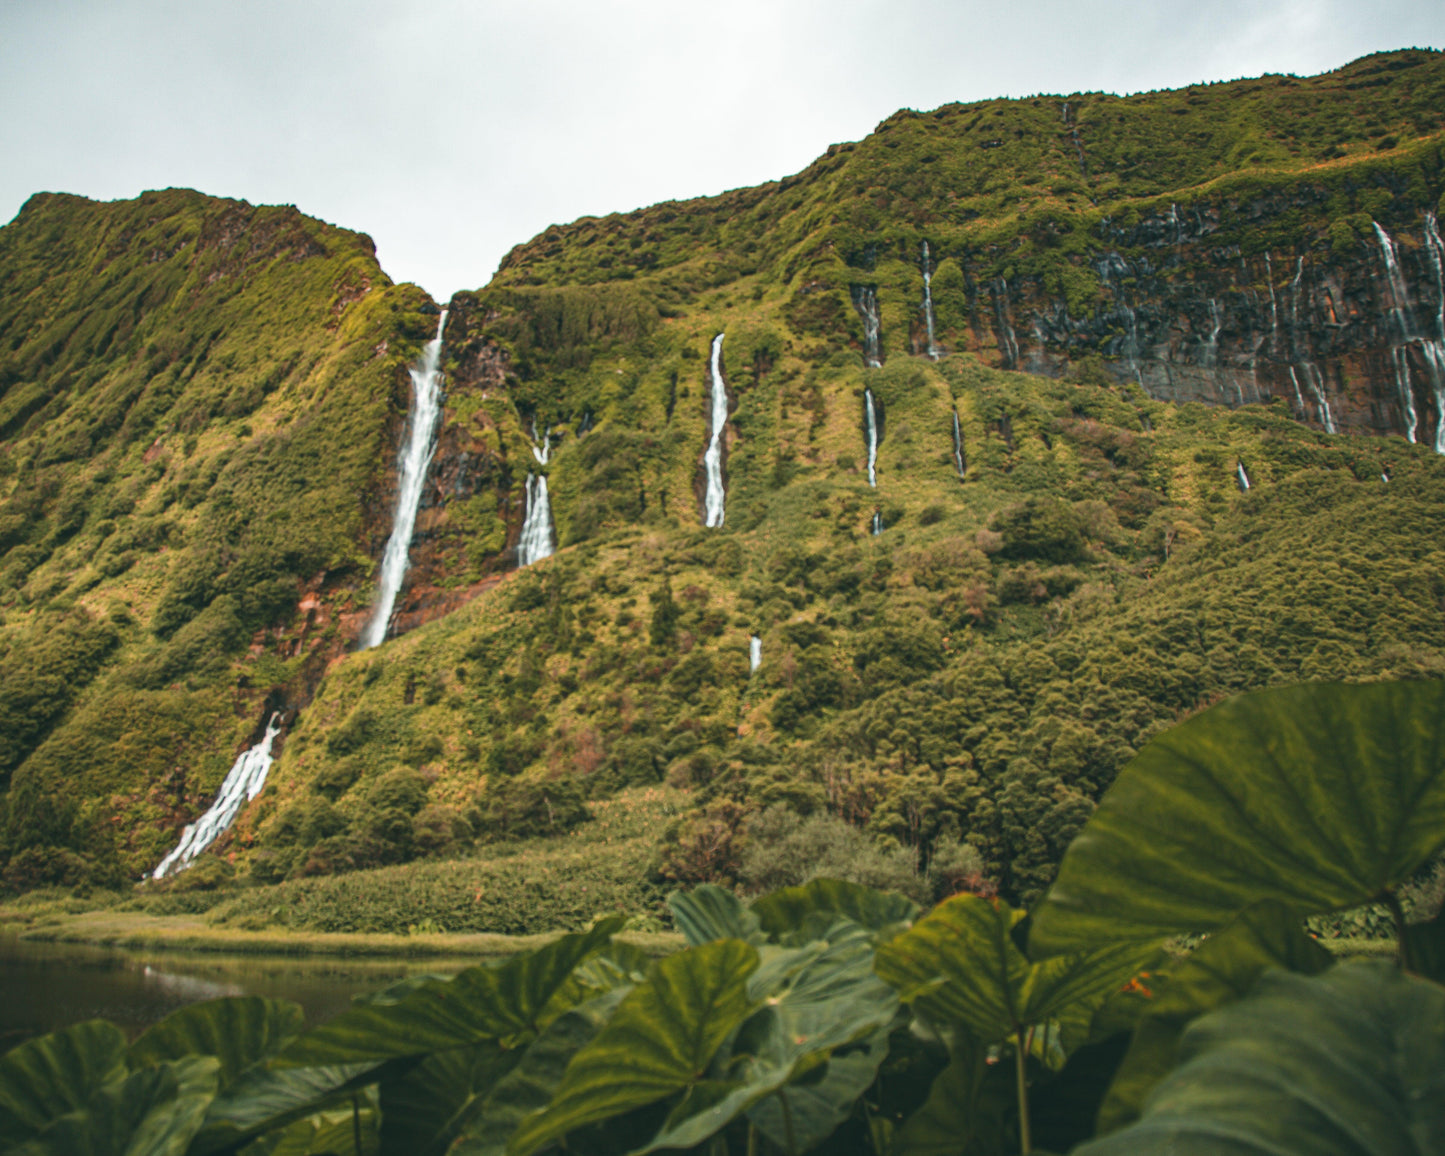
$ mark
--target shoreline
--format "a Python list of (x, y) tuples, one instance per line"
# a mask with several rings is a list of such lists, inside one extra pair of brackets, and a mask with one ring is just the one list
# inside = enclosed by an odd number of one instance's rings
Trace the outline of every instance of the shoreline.
[[(523, 935), (492, 933), (435, 933), (408, 935), (385, 933), (313, 932), (281, 929), (253, 931), (210, 926), (200, 915), (155, 915), (139, 912), (94, 911), (72, 914), (48, 913), (28, 921), (11, 917), (0, 908), (0, 937), (30, 942), (105, 947), (137, 951), (168, 951), (202, 954), (391, 959), (503, 957), (543, 946), (566, 933), (561, 931)], [(622, 932), (616, 937), (656, 957), (684, 946), (682, 935), (668, 932)]]

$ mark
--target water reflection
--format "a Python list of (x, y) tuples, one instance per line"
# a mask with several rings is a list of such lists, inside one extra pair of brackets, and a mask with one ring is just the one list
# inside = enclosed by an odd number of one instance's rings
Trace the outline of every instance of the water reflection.
[(292, 1000), (302, 1006), (308, 1023), (317, 1023), (346, 1009), (354, 995), (375, 990), (412, 973), (452, 974), (475, 960), (373, 961), (342, 959), (142, 952), (74, 945), (37, 943), (0, 936), (0, 1052), (37, 1034), (100, 1016), (112, 1021), (131, 1035), (180, 1007), (197, 1001), (227, 996), (256, 995)]

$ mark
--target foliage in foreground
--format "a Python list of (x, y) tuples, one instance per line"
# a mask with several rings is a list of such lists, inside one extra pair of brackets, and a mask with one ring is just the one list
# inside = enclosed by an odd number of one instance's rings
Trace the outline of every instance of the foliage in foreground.
[[(623, 921), (609, 917), (538, 950), (445, 978), (408, 978), (307, 1032), (294, 1006), (256, 998), (213, 1001), (180, 1010), (128, 1045), (117, 1028), (94, 1020), (21, 1045), (0, 1060), (0, 1143), (15, 1153), (488, 1153), (777, 1153), (829, 1152), (908, 1156), (934, 1153), (1279, 1151), (1415, 1153), (1441, 1150), (1445, 1126), (1445, 920), (1398, 926), (1400, 961), (1336, 963), (1303, 931), (1303, 918), (1376, 896), (1396, 907), (1395, 888), (1441, 851), (1445, 803), (1445, 684), (1304, 685), (1240, 696), (1164, 735), (1131, 763), (1065, 859), (1059, 883), (1030, 918), (1002, 901), (961, 893), (924, 914), (907, 897), (822, 878), (745, 903), (715, 885), (673, 895), (669, 905), (690, 946), (655, 962), (612, 938)], [(1195, 952), (1174, 960), (1161, 950), (1165, 932), (1210, 932)]]

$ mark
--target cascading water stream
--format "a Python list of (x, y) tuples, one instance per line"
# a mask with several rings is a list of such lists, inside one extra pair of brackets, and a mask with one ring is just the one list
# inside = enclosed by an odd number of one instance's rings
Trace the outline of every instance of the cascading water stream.
[[(876, 463), (879, 440), (877, 414), (871, 388), (865, 388), (865, 408), (867, 443), (867, 463), (869, 486), (876, 489), (877, 485)], [(883, 531), (881, 513), (875, 510), (871, 527), (873, 535), (878, 536)]]
[(1222, 318), (1220, 309), (1215, 299), (1211, 298), (1209, 304), (1211, 315), (1211, 331), (1204, 343), (1204, 347), (1201, 356), (1201, 364), (1206, 367), (1212, 367), (1217, 360), (1218, 337), (1222, 327)]
[(193, 823), (185, 827), (177, 845), (153, 871), (152, 878), (158, 880), (185, 868), (221, 834), (228, 829), (244, 803), (254, 799), (262, 789), (272, 762), (271, 747), (281, 728), (280, 712), (271, 714), (262, 740), (239, 756), (225, 778), (212, 806)]
[[(541, 473), (529, 471), (526, 483), (526, 511), (517, 549), (518, 568), (524, 567), (551, 556), (555, 550), (546, 475)], [(539, 444), (532, 445), (532, 454), (539, 465), (547, 465), (550, 452), (550, 427), (543, 434)], [(535, 421), (533, 427), (533, 438), (536, 439)]]
[(1251, 484), (1242, 462), (1237, 462), (1237, 468), (1236, 479), (1241, 492), (1247, 492), (1251, 489)]
[(960, 481), (966, 481), (966, 465), (960, 420), (956, 408), (952, 411), (953, 457)]
[(760, 668), (762, 652), (762, 639), (755, 634), (750, 637), (749, 652), (750, 674), (755, 672)]
[(878, 444), (878, 430), (875, 406), (871, 388), (865, 388), (865, 403), (867, 450), (867, 467), (869, 486), (876, 489), (877, 483), (876, 468)]
[(1433, 273), (1436, 287), (1435, 336), (1423, 340), (1423, 348), (1436, 402), (1437, 420), (1435, 451), (1445, 455), (1445, 244), (1442, 240), (1434, 213), (1426, 211), (1424, 219), (1424, 234), (1426, 254)]
[(927, 241), (922, 241), (922, 263), (924, 287), (924, 306), (927, 342), (927, 356), (932, 360), (938, 360), (938, 353), (935, 336), (935, 324), (931, 291), (931, 274), (929, 248)]
[(1271, 355), (1278, 358), (1279, 345), (1277, 300), (1273, 280), (1272, 264), (1270, 254), (1267, 250), (1264, 255), (1270, 300), (1271, 320)]
[(1399, 332), (1399, 340), (1392, 344), (1390, 351), (1395, 380), (1405, 418), (1405, 436), (1411, 444), (1416, 443), (1419, 419), (1415, 408), (1408, 356), (1408, 346), (1414, 336), (1412, 319), (1409, 314), (1408, 291), (1399, 264), (1394, 242), (1379, 223), (1372, 221), (1384, 262), (1390, 294), (1389, 312)]
[(368, 649), (379, 645), (385, 638), (395, 602), (409, 565), (409, 549), (427, 472), (436, 447), (436, 438), (442, 410), (441, 382), (439, 369), (444, 329), (449, 311), (441, 311), (435, 338), (425, 346), (421, 357), (409, 370), (413, 385), (413, 397), (408, 436), (400, 454), (398, 463), (399, 483), (393, 527), (383, 557), (376, 609), (362, 636), (361, 649)]
[(875, 289), (871, 286), (855, 285), (852, 289), (852, 295), (855, 307), (864, 325), (864, 347), (865, 365), (870, 368), (881, 368), (881, 318), (878, 308)]
[(711, 434), (704, 458), (706, 475), (705, 506), (705, 526), (712, 528), (722, 527), (724, 521), (725, 495), (722, 466), (723, 441), (728, 414), (728, 397), (722, 374), (721, 359), (724, 334), (718, 334), (712, 341), (710, 365), (711, 389)]

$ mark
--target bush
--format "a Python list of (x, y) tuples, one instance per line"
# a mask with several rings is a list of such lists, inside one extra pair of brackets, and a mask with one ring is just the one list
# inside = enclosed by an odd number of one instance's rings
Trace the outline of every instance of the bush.
[(930, 899), (928, 886), (917, 870), (917, 854), (903, 846), (890, 851), (882, 849), (861, 831), (833, 815), (817, 814), (804, 818), (784, 806), (775, 805), (753, 816), (746, 824), (746, 840), (741, 858), (740, 881), (749, 891), (764, 892), (801, 884), (818, 877), (834, 878), (901, 893), (922, 901)]

